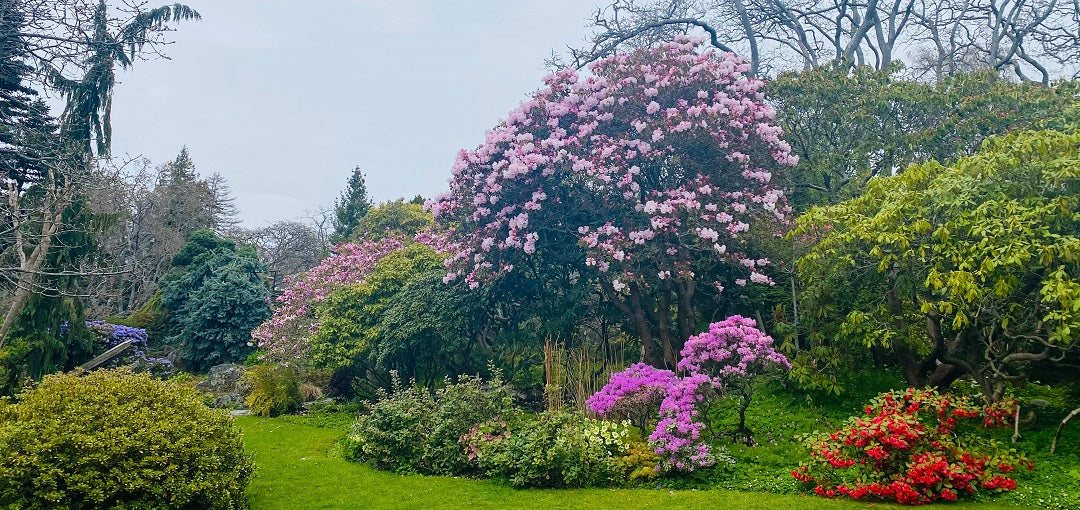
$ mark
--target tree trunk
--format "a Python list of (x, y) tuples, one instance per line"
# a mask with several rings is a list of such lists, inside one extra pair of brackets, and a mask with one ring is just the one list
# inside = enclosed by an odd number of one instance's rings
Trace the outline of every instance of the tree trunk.
[(41, 223), (40, 236), (29, 256), (25, 256), (25, 248), (20, 237), (15, 249), (18, 250), (21, 259), (20, 270), (14, 295), (0, 327), (0, 348), (5, 344), (12, 325), (31, 297), (38, 273), (42, 270), (51, 246), (52, 240), (58, 229), (61, 221), (63, 212), (67, 207), (69, 201), (67, 191), (56, 187), (54, 174), (50, 171), (49, 175), (50, 185), (44, 201)]
[(631, 317), (638, 330), (642, 345), (643, 351), (643, 361), (648, 364), (655, 367), (659, 367), (663, 366), (664, 359), (662, 351), (658, 347), (657, 343), (653, 336), (652, 326), (642, 305), (640, 293), (637, 285), (631, 285), (631, 303), (630, 305)]
[(47, 253), (51, 246), (52, 236), (55, 232), (55, 228), (49, 228), (49, 222), (45, 221), (42, 228), (42, 238), (35, 247), (31, 255), (20, 269), (20, 273), (12, 302), (10, 304), (0, 329), (0, 348), (6, 343), (7, 337), (15, 320), (25, 306), (31, 296), (37, 273), (42, 269)]
[[(894, 350), (897, 361), (909, 385), (913, 387), (924, 387), (926, 382), (920, 369), (920, 365), (916, 359), (914, 353), (902, 342), (894, 342)], [(886, 294), (887, 309), (892, 317), (893, 327), (898, 330), (903, 330), (906, 326), (903, 316), (903, 310), (894, 285)]]
[(675, 287), (678, 299), (677, 316), (679, 331), (679, 348), (681, 352), (682, 345), (689, 337), (696, 333), (697, 319), (693, 304), (693, 298), (696, 288), (696, 283), (692, 280), (687, 280), (683, 282), (676, 282)]
[(660, 291), (657, 300), (657, 309), (655, 313), (663, 356), (663, 367), (672, 370), (676, 369), (676, 364), (673, 335), (670, 323), (670, 290), (666, 284)]

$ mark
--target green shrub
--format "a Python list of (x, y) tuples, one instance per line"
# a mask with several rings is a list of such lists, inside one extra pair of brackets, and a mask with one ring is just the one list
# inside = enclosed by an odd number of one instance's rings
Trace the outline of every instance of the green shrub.
[(433, 425), (435, 403), (433, 398), (426, 390), (416, 387), (402, 388), (396, 379), (391, 393), (381, 392), (380, 398), (371, 408), (369, 412), (361, 415), (353, 427), (351, 434), (345, 439), (344, 454), (351, 460), (368, 462), (376, 468), (403, 473), (422, 472), (419, 463), (427, 436)]
[(70, 374), (47, 375), (37, 387), (22, 392), (14, 399), (0, 400), (0, 506), (27, 509), (140, 508), (181, 508), (234, 509), (247, 507), (244, 491), (255, 468), (244, 451), (239, 432), (225, 413), (204, 407), (194, 389), (122, 370), (102, 370), (80, 377)]
[(464, 455), (461, 438), (477, 424), (513, 413), (512, 399), (503, 386), (501, 375), (496, 371), (490, 383), (485, 383), (478, 377), (461, 376), (455, 384), (449, 381), (433, 395), (420, 387), (403, 388), (394, 374), (393, 393), (384, 393), (370, 411), (359, 418), (345, 444), (345, 454), (354, 460), (366, 461), (379, 468), (398, 472), (451, 475), (475, 472), (477, 465)]
[(290, 413), (299, 409), (302, 401), (299, 391), (299, 378), (295, 369), (274, 364), (265, 364), (249, 368), (243, 378), (252, 388), (251, 393), (247, 396), (245, 403), (252, 413), (259, 416), (272, 417)]
[(498, 421), (487, 422), (474, 428), (465, 439), (469, 456), (476, 459), (487, 476), (508, 480), (514, 487), (581, 487), (622, 485), (632, 476), (636, 479), (645, 476), (641, 469), (651, 465), (654, 470), (659, 458), (647, 454), (648, 448), (634, 447), (628, 436), (628, 425), (589, 419), (578, 413), (556, 411), (523, 418), (517, 423)]

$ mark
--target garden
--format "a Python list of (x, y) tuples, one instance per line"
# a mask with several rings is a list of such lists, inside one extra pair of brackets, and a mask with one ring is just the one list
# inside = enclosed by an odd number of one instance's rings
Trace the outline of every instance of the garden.
[[(904, 507), (1080, 509), (1080, 404), (1080, 80), (1023, 80), (1032, 60), (986, 67), (954, 69), (934, 80), (913, 77), (900, 62), (876, 68), (850, 56), (768, 75), (757, 60), (720, 48), (715, 30), (710, 39), (675, 33), (549, 73), (540, 87), (454, 160), (444, 194), (373, 204), (362, 171), (353, 171), (325, 232), (294, 224), (249, 231), (236, 225), (220, 180), (200, 178), (186, 150), (158, 170), (156, 183), (125, 195), (98, 192), (104, 166), (108, 127), (88, 81), (54, 77), (69, 106), (57, 120), (20, 83), (31, 80), (29, 67), (5, 66), (3, 109), (22, 119), (0, 131), (9, 197), (1, 257), (18, 266), (0, 335), (0, 505), (17, 509), (72, 508), (809, 508)], [(131, 66), (134, 58), (108, 51), (117, 40), (133, 54), (145, 44), (117, 39), (200, 18), (182, 4), (150, 11), (114, 34), (104, 0), (93, 18), (99, 38), (83, 65)], [(29, 16), (17, 4), (0, 3), (2, 12)], [(81, 274), (94, 264), (125, 269)]]

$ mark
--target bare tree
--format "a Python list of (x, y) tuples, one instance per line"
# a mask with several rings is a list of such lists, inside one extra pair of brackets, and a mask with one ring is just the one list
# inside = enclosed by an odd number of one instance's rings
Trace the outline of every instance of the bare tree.
[(260, 261), (268, 268), (272, 282), (271, 290), (275, 291), (282, 278), (295, 275), (316, 266), (324, 256), (327, 249), (325, 233), (321, 233), (319, 229), (313, 225), (300, 221), (287, 220), (276, 222), (266, 227), (238, 232), (238, 240), (254, 245), (258, 253)]
[(702, 34), (715, 48), (744, 55), (751, 65), (751, 74), (768, 75), (791, 69), (811, 68), (837, 61), (886, 71), (896, 62), (904, 62), (918, 76), (939, 79), (956, 72), (989, 67), (1023, 80), (1047, 83), (1057, 77), (1080, 77), (1080, 0), (618, 0), (596, 11), (590, 22), (595, 29), (586, 48), (568, 48), (569, 63), (556, 58), (551, 63), (580, 67), (623, 48), (650, 46), (679, 34)]

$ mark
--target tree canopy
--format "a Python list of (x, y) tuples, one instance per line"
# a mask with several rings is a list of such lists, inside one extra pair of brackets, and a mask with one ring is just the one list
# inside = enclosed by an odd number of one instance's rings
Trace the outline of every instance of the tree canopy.
[(782, 191), (773, 184), (773, 171), (797, 163), (774, 120), (775, 111), (764, 102), (763, 82), (745, 76), (748, 65), (732, 55), (698, 50), (699, 42), (685, 39), (653, 49), (618, 55), (595, 63), (588, 79), (566, 70), (546, 77), (547, 85), (487, 135), (487, 141), (477, 149), (459, 153), (448, 192), (433, 203), (432, 210), (440, 224), (450, 228), (448, 282), (460, 277), (476, 288), (527, 260), (563, 261), (584, 277), (594, 277), (609, 300), (622, 310), (641, 338), (649, 363), (673, 365), (682, 342), (696, 331), (694, 299), (700, 288), (716, 297), (729, 287), (771, 283), (768, 258), (755, 256), (746, 241), (752, 225), (764, 226), (784, 219), (787, 209)]
[(865, 345), (890, 348), (912, 386), (932, 385), (945, 387), (964, 374), (976, 378), (988, 399), (1000, 398), (1007, 382), (1024, 378), (1036, 363), (1057, 360), (1075, 347), (1080, 324), (1080, 197), (1080, 133), (1033, 130), (990, 139), (979, 152), (947, 167), (933, 161), (912, 166), (897, 176), (873, 178), (862, 196), (830, 207), (814, 208), (798, 219), (794, 233), (816, 240), (809, 254), (799, 260), (799, 269), (820, 309), (824, 303), (842, 304), (835, 319), (842, 322), (839, 335), (858, 337)]

